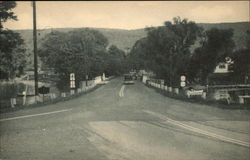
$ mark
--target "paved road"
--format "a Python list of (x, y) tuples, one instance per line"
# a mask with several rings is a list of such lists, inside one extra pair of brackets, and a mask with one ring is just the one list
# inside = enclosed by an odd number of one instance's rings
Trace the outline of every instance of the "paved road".
[(181, 160), (209, 160), (213, 159), (238, 160), (250, 159), (249, 132), (250, 134), (250, 112), (246, 110), (225, 110), (205, 105), (194, 104), (172, 99), (165, 97), (158, 93), (153, 89), (145, 87), (142, 83), (138, 82), (133, 85), (129, 85), (123, 86), (121, 77), (113, 80), (109, 83), (88, 94), (72, 100), (42, 107), (22, 110), (17, 112), (5, 114), (1, 114), (0, 125), (1, 132), (0, 141), (0, 160), (19, 160), (90, 160), (170, 160), (174, 159)]

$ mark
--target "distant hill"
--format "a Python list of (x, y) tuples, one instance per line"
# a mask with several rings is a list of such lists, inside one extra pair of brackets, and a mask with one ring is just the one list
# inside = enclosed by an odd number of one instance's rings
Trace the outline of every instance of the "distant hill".
[[(144, 29), (130, 30), (116, 29), (96, 28), (91, 28), (89, 29), (94, 29), (100, 31), (108, 40), (110, 45), (112, 44), (125, 51), (132, 47), (137, 40), (142, 38), (146, 36), (146, 31), (145, 33)], [(38, 36), (38, 43), (39, 45), (39, 41), (47, 34), (54, 31), (67, 32), (75, 30), (81, 29), (83, 28), (52, 28), (54, 29), (49, 29), (37, 30)], [(20, 33), (22, 37), (25, 41), (29, 48), (31, 47), (32, 49), (33, 41), (32, 43), (33, 37), (33, 31), (31, 30), (16, 30), (16, 32)]]
[(234, 34), (233, 38), (235, 42), (236, 46), (236, 49), (244, 48), (246, 45), (246, 31), (249, 30), (250, 30), (250, 22), (239, 22), (235, 23), (203, 23), (197, 24), (201, 26), (206, 30), (208, 30), (215, 27), (215, 28), (222, 29), (227, 29), (232, 28), (234, 30)]
[[(89, 29), (94, 29), (100, 31), (108, 40), (110, 45), (112, 44), (117, 46), (119, 48), (127, 52), (131, 49), (136, 41), (146, 36), (147, 32), (143, 29), (130, 30), (120, 29), (95, 28), (91, 28)], [(237, 22), (235, 23), (199, 23), (197, 24), (201, 26), (206, 30), (208, 30), (214, 27), (221, 29), (225, 29), (232, 28), (234, 31), (234, 36), (233, 38), (236, 44), (236, 49), (242, 48), (245, 46), (246, 42), (246, 32), (250, 27), (250, 22)], [(32, 30), (16, 30), (16, 32), (20, 33), (23, 39), (24, 39), (27, 46), (27, 52), (31, 54), (29, 58), (30, 63), (32, 63), (33, 59), (32, 53), (33, 47), (32, 37), (33, 33)], [(52, 29), (48, 29), (38, 30), (38, 46), (39, 46), (41, 39), (47, 34), (53, 31), (57, 31), (66, 32), (74, 30), (81, 29), (82, 28), (54, 28)]]

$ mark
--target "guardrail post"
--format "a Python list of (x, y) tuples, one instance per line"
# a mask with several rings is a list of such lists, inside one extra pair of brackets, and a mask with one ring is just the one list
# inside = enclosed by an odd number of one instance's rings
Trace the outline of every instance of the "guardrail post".
[(78, 93), (81, 93), (82, 91), (81, 87), (80, 89), (79, 87), (77, 90)]
[(16, 104), (16, 98), (12, 98), (10, 99), (11, 103), (11, 107), (14, 108)]
[(165, 91), (168, 91), (168, 86), (164, 86)]
[(204, 99), (206, 99), (206, 92), (203, 92), (201, 97)]
[(239, 102), (240, 104), (244, 104), (244, 98), (240, 96), (239, 97)]
[(172, 87), (168, 87), (168, 91), (171, 92), (172, 92)]
[(174, 90), (175, 94), (179, 94), (179, 88), (175, 88)]
[(75, 90), (73, 89), (70, 90), (70, 95), (71, 95), (75, 94)]
[(55, 93), (50, 93), (50, 97), (51, 99), (55, 99), (56, 97)]
[(64, 92), (62, 92), (61, 95), (62, 97), (66, 97), (66, 93)]

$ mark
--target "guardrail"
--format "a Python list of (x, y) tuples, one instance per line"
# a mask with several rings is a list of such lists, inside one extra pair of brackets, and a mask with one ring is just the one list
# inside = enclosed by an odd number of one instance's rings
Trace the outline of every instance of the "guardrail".
[[(242, 85), (221, 85), (213, 86), (211, 87), (217, 91), (211, 92), (207, 92), (203, 90), (198, 94), (198, 91), (194, 92), (193, 96), (192, 93), (192, 92), (188, 90), (182, 90), (182, 88), (174, 87), (169, 86), (158, 83), (155, 79), (153, 81), (147, 80), (146, 82), (142, 82), (150, 86), (161, 90), (171, 95), (171, 96), (175, 95), (174, 96), (182, 98), (185, 97), (189, 99), (193, 97), (198, 97), (202, 100), (209, 101), (224, 101), (228, 104), (234, 103), (239, 104), (249, 104), (250, 99), (250, 95), (237, 95), (237, 100), (232, 100), (232, 98), (229, 93), (230, 92), (220, 93), (220, 92), (225, 90), (228, 91), (240, 91), (244, 90), (245, 91), (249, 91), (250, 87), (249, 89), (250, 85), (240, 84)], [(234, 87), (236, 88), (231, 88)]]
[[(104, 81), (99, 78), (101, 77), (98, 77), (94, 80), (88, 81), (88, 86), (84, 85), (86, 84), (84, 81), (80, 88), (75, 89), (68, 92), (59, 92), (61, 91), (56, 92), (52, 92), (44, 95), (40, 94), (37, 96), (32, 95), (34, 96), (29, 95), (27, 96), (23, 96), (15, 97), (3, 100), (1, 98), (0, 103), (0, 111), (2, 111), (7, 110), (12, 108), (12, 109), (25, 106), (30, 106), (36, 104), (40, 104), (53, 103), (53, 102), (62, 100), (79, 95), (90, 91), (95, 88), (98, 84), (103, 84)], [(113, 78), (111, 76), (110, 78), (106, 78), (106, 80)]]

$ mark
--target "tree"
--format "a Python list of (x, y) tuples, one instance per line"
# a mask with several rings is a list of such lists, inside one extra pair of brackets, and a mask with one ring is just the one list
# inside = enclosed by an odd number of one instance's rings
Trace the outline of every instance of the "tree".
[(146, 53), (147, 53), (148, 46), (149, 42), (148, 43), (147, 37), (140, 39), (135, 43), (130, 52), (128, 59), (129, 68), (132, 69), (138, 70), (143, 69), (148, 69), (152, 68), (148, 66), (152, 66), (149, 64), (153, 61), (149, 61)]
[(194, 44), (197, 38), (201, 35), (202, 28), (197, 25), (193, 22), (186, 19), (182, 19), (179, 17), (173, 18), (173, 23), (168, 21), (164, 23), (166, 24), (160, 27), (154, 28), (147, 28), (147, 36), (145, 42), (144, 41), (146, 47), (144, 56), (147, 60), (146, 66), (156, 74), (157, 78), (165, 79), (168, 85), (179, 85), (179, 79), (180, 75), (187, 72), (187, 67), (186, 67), (191, 56), (190, 46)]
[(49, 34), (44, 38), (41, 46), (39, 49), (39, 55), (42, 61), (50, 67), (55, 69), (55, 71), (59, 74), (60, 80), (58, 84), (59, 89), (68, 89), (69, 79), (69, 73), (75, 73), (76, 77), (76, 86), (78, 87), (80, 81), (86, 79), (87, 74), (89, 79), (90, 79), (98, 75), (101, 75), (104, 71), (104, 57), (106, 53), (106, 48), (108, 44), (108, 39), (99, 32), (95, 30), (85, 29), (80, 29), (82, 30), (77, 30), (66, 33), (58, 32), (54, 32)]
[(0, 78), (2, 79), (6, 79), (13, 78), (17, 75), (23, 74), (23, 70), (26, 64), (25, 56), (24, 52), (25, 54), (24, 42), (19, 33), (14, 32), (10, 30), (7, 30), (3, 29), (3, 27), (2, 23), (8, 21), (6, 20), (12, 19), (17, 20), (17, 18), (11, 10), (12, 9), (16, 6), (16, 3), (12, 1), (1, 1), (0, 4), (0, 45), (0, 74)]
[(16, 7), (16, 2), (14, 1), (0, 1), (0, 29), (4, 28), (3, 27), (2, 23), (3, 23), (10, 19), (17, 20), (17, 16), (13, 14), (15, 13), (11, 11), (12, 9)]
[(247, 43), (246, 48), (249, 49), (250, 49), (250, 30), (247, 30), (246, 34), (247, 32)]
[(125, 69), (125, 62), (124, 64), (125, 56), (125, 52), (122, 50), (118, 48), (114, 45), (111, 45), (108, 49), (108, 51), (106, 57), (106, 61), (107, 65), (105, 71), (106, 74), (111, 75), (119, 75), (123, 73), (124, 73)]
[[(191, 59), (188, 67), (189, 73), (189, 74), (193, 76), (188, 77), (192, 80), (197, 79), (201, 82), (205, 83), (207, 78), (209, 74), (213, 72), (217, 64), (224, 61), (226, 57), (232, 55), (233, 50), (235, 46), (233, 39), (232, 40), (233, 34), (233, 30), (231, 29), (221, 29), (213, 28), (205, 32), (205, 38), (202, 43), (202, 46), (196, 49)], [(189, 72), (191, 71), (192, 73)]]
[(246, 34), (247, 34), (247, 45), (245, 49), (242, 49), (234, 52), (232, 56), (232, 58), (234, 62), (232, 72), (233, 70), (232, 74), (231, 74), (235, 82), (240, 83), (246, 83), (248, 79), (248, 83), (249, 83), (250, 75), (250, 30), (248, 30)]

